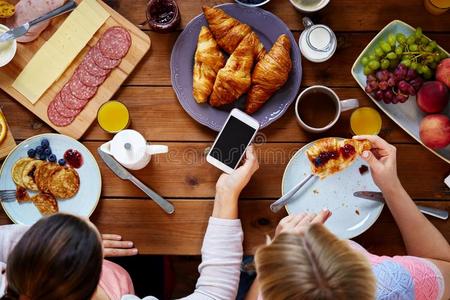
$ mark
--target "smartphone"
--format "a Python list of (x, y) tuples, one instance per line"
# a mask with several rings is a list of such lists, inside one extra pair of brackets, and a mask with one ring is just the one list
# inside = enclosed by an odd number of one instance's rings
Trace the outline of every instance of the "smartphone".
[(254, 138), (260, 126), (258, 121), (238, 109), (233, 109), (230, 113), (225, 123), (217, 137), (207, 156), (207, 161), (226, 173), (231, 173), (239, 164), (245, 153), (246, 149), (250, 144)]

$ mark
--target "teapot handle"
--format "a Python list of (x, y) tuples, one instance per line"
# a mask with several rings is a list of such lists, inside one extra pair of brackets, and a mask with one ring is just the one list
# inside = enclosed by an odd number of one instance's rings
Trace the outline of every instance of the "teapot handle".
[(111, 147), (110, 143), (112, 142), (108, 142), (106, 143), (105, 143), (100, 146), (100, 150), (101, 150), (105, 153), (109, 155), (113, 155), (112, 154), (110, 150), (111, 149), (110, 145)]
[(156, 154), (167, 153), (168, 151), (168, 146), (164, 145), (147, 145), (146, 153), (152, 155)]

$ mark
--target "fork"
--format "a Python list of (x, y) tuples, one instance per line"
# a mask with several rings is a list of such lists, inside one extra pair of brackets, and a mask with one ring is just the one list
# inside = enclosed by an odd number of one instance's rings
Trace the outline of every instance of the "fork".
[(5, 202), (11, 202), (16, 201), (16, 190), (0, 190), (0, 201)]

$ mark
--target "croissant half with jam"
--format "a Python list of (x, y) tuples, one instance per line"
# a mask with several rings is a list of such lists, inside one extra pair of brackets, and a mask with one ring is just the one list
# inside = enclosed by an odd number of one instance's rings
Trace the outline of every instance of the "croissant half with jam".
[(198, 39), (197, 50), (196, 48), (193, 76), (193, 95), (197, 103), (205, 103), (212, 92), (217, 73), (225, 64), (225, 59), (210, 31), (205, 25), (201, 29)]
[(215, 107), (226, 105), (234, 102), (235, 101), (250, 88), (251, 82), (251, 71), (253, 66), (254, 58), (253, 51), (257, 38), (256, 34), (253, 32), (245, 37), (229, 58), (224, 68), (219, 71), (214, 85), (212, 94), (210, 98), (210, 104)]
[(247, 97), (246, 109), (245, 109), (248, 114), (252, 114), (262, 107), (265, 102), (278, 90), (285, 84), (288, 79), (289, 74), (292, 68), (292, 63), (290, 55), (291, 47), (290, 41), (287, 35), (283, 33), (277, 40), (271, 49), (255, 66), (252, 76), (252, 85)]
[[(243, 39), (253, 31), (250, 26), (241, 22), (225, 13), (223, 10), (216, 8), (212, 8), (207, 6), (203, 6), (203, 11), (209, 25), (209, 27), (217, 42), (222, 49), (229, 54), (233, 53)], [(254, 51), (255, 59), (259, 60), (264, 56), (266, 52), (263, 45), (257, 36), (255, 34), (256, 40)]]

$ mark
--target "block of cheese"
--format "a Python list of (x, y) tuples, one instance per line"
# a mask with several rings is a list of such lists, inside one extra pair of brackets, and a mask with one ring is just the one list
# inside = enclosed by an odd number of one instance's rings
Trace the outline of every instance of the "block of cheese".
[(12, 86), (29, 100), (32, 104), (36, 103), (50, 86), (61, 76), (101, 26), (103, 25), (110, 15), (96, 0), (83, 0), (74, 11), (73, 10), (58, 29), (44, 45), (38, 50), (13, 83)]

